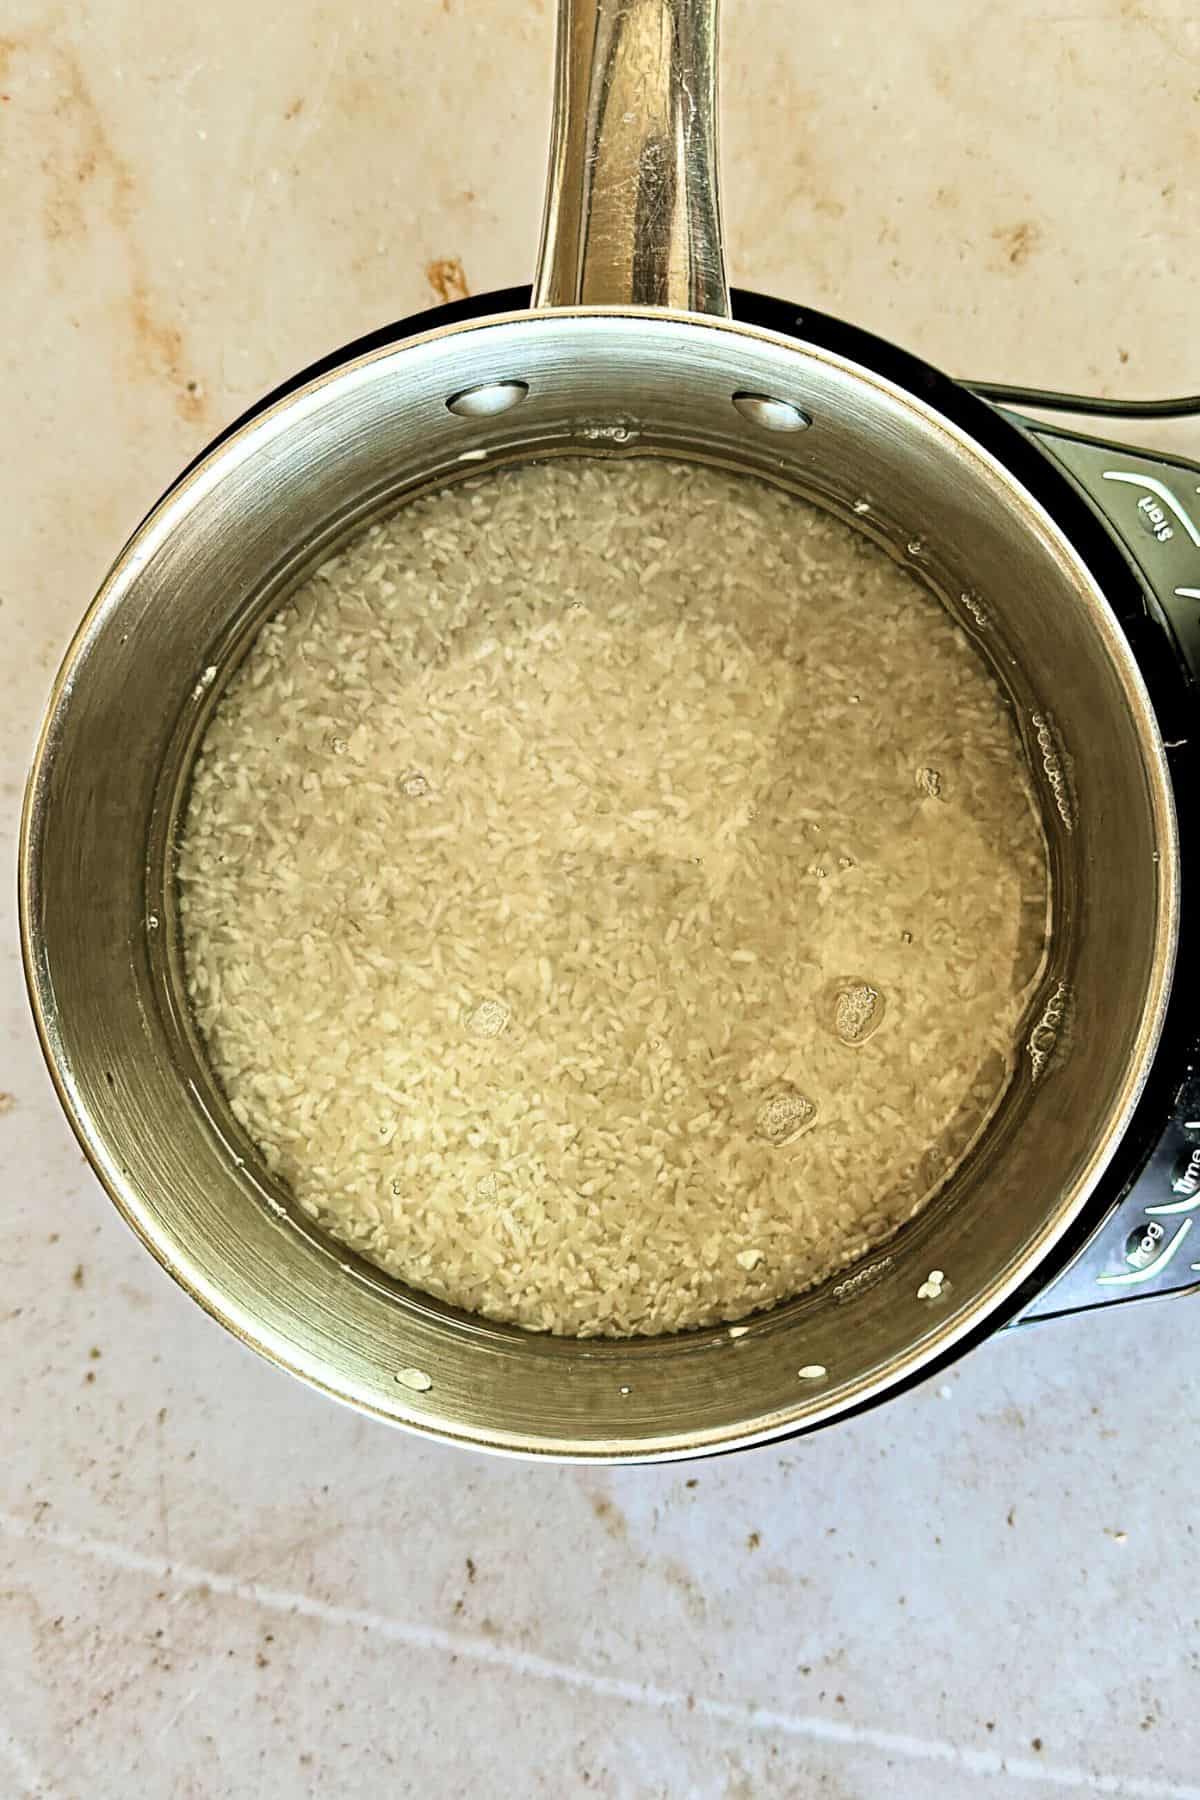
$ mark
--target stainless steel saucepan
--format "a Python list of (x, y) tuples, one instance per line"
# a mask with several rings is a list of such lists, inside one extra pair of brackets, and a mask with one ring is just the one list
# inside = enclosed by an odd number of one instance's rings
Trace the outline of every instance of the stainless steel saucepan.
[[(451, 307), (338, 354), (224, 436), (174, 484), (118, 557), (71, 645), (52, 693), (28, 790), (21, 851), (22, 928), (29, 987), (48, 1062), (75, 1131), (115, 1204), (158, 1259), (217, 1319), (274, 1362), (364, 1411), (445, 1439), (506, 1452), (611, 1461), (667, 1458), (738, 1446), (816, 1425), (887, 1393), (1000, 1322), (1085, 1214), (1125, 1136), (1161, 1034), (1178, 936), (1179, 856), (1171, 787), (1155, 715), (1113, 608), (1132, 576), (1084, 504), (1021, 430), (963, 388), (866, 335), (771, 302), (731, 302), (724, 272), (716, 178), (715, 0), (561, 0), (554, 131), (543, 237), (533, 293)], [(931, 584), (1003, 676), (1042, 789), (1054, 884), (1050, 967), (1024, 1027), (1021, 1068), (991, 1127), (934, 1204), (866, 1264), (755, 1321), (736, 1341), (718, 1329), (635, 1343), (565, 1341), (490, 1324), (403, 1288), (324, 1238), (268, 1176), (216, 1088), (184, 1001), (171, 855), (191, 758), (227, 675), (268, 610), (344, 535), (405, 496), (514, 459), (565, 453), (691, 457), (750, 472), (822, 505), (872, 535)], [(931, 1268), (948, 1277), (940, 1297), (918, 1297)]]

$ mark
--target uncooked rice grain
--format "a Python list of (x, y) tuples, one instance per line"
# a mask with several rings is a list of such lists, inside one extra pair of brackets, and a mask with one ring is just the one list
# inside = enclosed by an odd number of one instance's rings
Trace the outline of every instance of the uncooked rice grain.
[(997, 685), (940, 604), (866, 539), (778, 489), (696, 465), (566, 458), (498, 472), (409, 502), (329, 561), (266, 623), (218, 703), (198, 755), (177, 861), (190, 998), (220, 1085), (267, 1167), (328, 1233), (413, 1286), (485, 1316), (559, 1334), (629, 1336), (737, 1320), (814, 1284), (887, 1238), (935, 1190), (994, 1106), (1011, 1073), (1014, 1033), (1041, 958), (1047, 892), (1044, 848), (1012, 722)]

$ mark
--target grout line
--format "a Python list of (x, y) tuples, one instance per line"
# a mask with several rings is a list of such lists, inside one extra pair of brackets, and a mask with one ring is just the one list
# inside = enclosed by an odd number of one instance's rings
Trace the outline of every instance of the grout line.
[[(0, 1511), (0, 1534), (57, 1549), (130, 1573), (149, 1576), (176, 1589), (229, 1597), (270, 1612), (313, 1619), (327, 1625), (358, 1630), (408, 1648), (453, 1655), (522, 1676), (660, 1712), (688, 1711), (714, 1722), (816, 1742), (866, 1749), (918, 1762), (943, 1764), (977, 1776), (996, 1776), (1121, 1800), (1200, 1800), (1200, 1786), (1151, 1777), (1106, 1775), (1021, 1757), (834, 1720), (710, 1698), (604, 1674), (483, 1639), (469, 1638), (433, 1625), (406, 1622), (365, 1609), (324, 1602), (313, 1596), (163, 1557)], [(0, 1729), (0, 1744), (36, 1784), (36, 1776), (23, 1750)]]
[(50, 1795), (51, 1790), (40, 1774), (25, 1748), (3, 1721), (0, 1721), (0, 1760), (7, 1761), (21, 1785), (21, 1791), (32, 1800)]

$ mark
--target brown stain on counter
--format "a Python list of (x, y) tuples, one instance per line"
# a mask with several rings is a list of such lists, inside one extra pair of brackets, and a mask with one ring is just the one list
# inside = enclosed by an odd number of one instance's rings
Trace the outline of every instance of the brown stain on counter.
[(144, 366), (161, 373), (172, 385), (176, 410), (180, 417), (191, 423), (202, 423), (206, 414), (205, 396), (201, 384), (187, 375), (187, 362), (184, 337), (180, 329), (167, 323), (157, 315), (150, 290), (141, 278), (133, 282), (130, 296), (129, 313), (134, 338)]
[[(645, 1553), (638, 1556), (638, 1566), (652, 1575), (660, 1578), (679, 1595), (690, 1618), (695, 1622), (704, 1622), (708, 1616), (708, 1603), (704, 1593), (683, 1561), (677, 1557), (656, 1555), (648, 1546)], [(629, 1553), (633, 1541), (629, 1522), (625, 1514), (608, 1493), (591, 1489), (585, 1489), (594, 1517), (611, 1539)], [(758, 1539), (758, 1533), (751, 1533), (752, 1538)]]
[(425, 266), (425, 275), (439, 305), (468, 298), (470, 291), (462, 262), (457, 256), (432, 260)]
[(709, 1611), (708, 1602), (704, 1592), (684, 1562), (674, 1556), (663, 1558), (658, 1565), (658, 1570), (669, 1585), (676, 1590), (690, 1619), (699, 1625), (707, 1621)]
[[(40, 62), (52, 81), (29, 86), (28, 95), (40, 103), (41, 121), (31, 121), (31, 137), (39, 124), (48, 120), (51, 146), (40, 159), (42, 235), (49, 249), (61, 259), (69, 259), (103, 220), (114, 229), (123, 247), (126, 276), (123, 304), (135, 372), (169, 387), (177, 415), (190, 424), (203, 423), (207, 410), (202, 384), (191, 376), (184, 332), (165, 316), (135, 236), (138, 190), (136, 174), (113, 142), (81, 61), (72, 49), (48, 31), (0, 35), (0, 82), (18, 106), (24, 97), (13, 78), (20, 60)], [(68, 266), (66, 280), (75, 274)]]
[(1007, 226), (996, 228), (991, 234), (1004, 261), (1011, 267), (1018, 268), (1025, 264), (1041, 247), (1043, 234), (1040, 227), (1034, 222), (1024, 221)]
[(623, 1513), (607, 1495), (600, 1493), (594, 1493), (589, 1496), (594, 1515), (614, 1539), (621, 1541), (627, 1538), (628, 1532), (627, 1523)]

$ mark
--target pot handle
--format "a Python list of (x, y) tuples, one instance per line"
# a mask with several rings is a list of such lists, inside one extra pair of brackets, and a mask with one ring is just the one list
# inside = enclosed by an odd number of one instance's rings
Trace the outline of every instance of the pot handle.
[(724, 317), (730, 313), (720, 217), (717, 139), (717, 0), (559, 0), (554, 104), (544, 217), (533, 290), (535, 307), (584, 305), (668, 307)]

